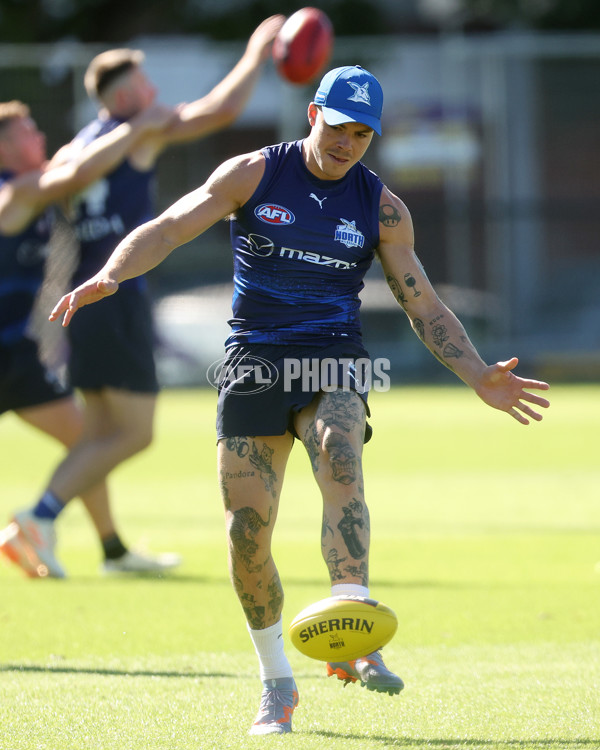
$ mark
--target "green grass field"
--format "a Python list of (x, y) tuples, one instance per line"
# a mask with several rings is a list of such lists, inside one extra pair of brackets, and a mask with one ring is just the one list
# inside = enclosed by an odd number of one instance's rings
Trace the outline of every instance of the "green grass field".
[[(365, 450), (365, 472), (372, 527), (371, 592), (399, 614), (399, 631), (383, 656), (407, 684), (400, 697), (381, 696), (325, 678), (323, 666), (288, 648), (301, 696), (292, 736), (252, 738), (246, 734), (257, 708), (260, 689), (255, 655), (226, 572), (225, 540), (215, 472), (214, 392), (165, 392), (160, 399), (155, 446), (115, 472), (110, 485), (125, 538), (134, 545), (182, 553), (185, 563), (173, 577), (158, 580), (101, 578), (99, 545), (77, 501), (59, 520), (59, 554), (70, 574), (68, 581), (29, 581), (14, 568), (0, 563), (0, 749), (5, 750), (190, 750), (285, 747), (312, 750), (455, 749), (484, 750), (598, 750), (600, 746), (600, 573), (600, 464), (598, 457), (600, 386), (557, 386), (550, 391), (552, 406), (543, 423), (525, 427), (483, 405), (465, 388), (398, 389), (371, 398), (375, 436)], [(320, 507), (304, 450), (297, 444), (288, 469), (274, 549), (286, 592), (285, 626), (304, 605), (328, 595), (326, 569), (320, 557)], [(0, 422), (1, 512), (7, 520), (12, 510), (32, 502), (61, 451), (9, 414)]]

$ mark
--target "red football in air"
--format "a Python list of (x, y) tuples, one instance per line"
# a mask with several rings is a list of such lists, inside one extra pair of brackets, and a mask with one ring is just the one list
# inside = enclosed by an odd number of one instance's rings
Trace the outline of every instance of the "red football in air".
[(287, 81), (294, 84), (306, 84), (313, 80), (323, 69), (331, 54), (334, 40), (333, 28), (330, 20), (326, 14), (318, 8), (306, 7), (297, 11), (288, 18), (283, 25), (273, 43), (272, 55), (279, 74)]

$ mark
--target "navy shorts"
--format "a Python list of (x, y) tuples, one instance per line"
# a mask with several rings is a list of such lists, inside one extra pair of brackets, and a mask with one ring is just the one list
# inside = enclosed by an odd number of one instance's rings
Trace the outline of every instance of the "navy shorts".
[[(368, 353), (360, 345), (349, 342), (335, 342), (325, 347), (259, 344), (237, 346), (228, 350), (223, 364), (215, 374), (219, 393), (217, 412), (217, 439), (240, 436), (276, 436), (290, 432), (295, 438), (294, 416), (310, 403), (320, 391), (343, 387), (350, 388), (360, 395), (365, 405), (366, 413), (370, 415), (367, 399), (369, 390), (356, 375), (352, 363), (368, 361)], [(365, 431), (365, 442), (369, 441), (373, 429), (367, 424)]]
[(41, 405), (70, 396), (72, 391), (59, 381), (56, 375), (46, 368), (40, 360), (37, 345), (32, 339), (24, 338), (18, 342), (9, 346), (0, 345), (0, 413)]
[(86, 390), (100, 390), (107, 387), (142, 393), (155, 393), (159, 391), (154, 358), (154, 330), (150, 300), (147, 291), (124, 283), (114, 295), (78, 310), (67, 329), (70, 344), (69, 375), (71, 386)]

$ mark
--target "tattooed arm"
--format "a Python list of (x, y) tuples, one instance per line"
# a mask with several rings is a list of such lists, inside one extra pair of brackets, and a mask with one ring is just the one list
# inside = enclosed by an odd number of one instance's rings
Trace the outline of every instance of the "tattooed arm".
[(378, 253), (390, 289), (408, 317), (414, 330), (421, 340), (440, 362), (450, 369), (477, 393), (480, 398), (490, 406), (505, 411), (522, 424), (529, 424), (527, 417), (540, 421), (543, 417), (530, 407), (529, 403), (545, 408), (549, 405), (547, 400), (523, 389), (547, 390), (548, 385), (539, 381), (522, 379), (511, 372), (519, 362), (516, 358), (489, 366), (483, 361), (457, 317), (438, 297), (414, 251), (414, 235), (411, 217), (404, 203), (385, 187), (380, 198), (380, 242)]
[(461, 323), (439, 298), (430, 283), (421, 264), (414, 251), (414, 238), (412, 222), (408, 210), (401, 200), (384, 187), (380, 204), (380, 231), (381, 239), (379, 254), (388, 284), (394, 296), (409, 318), (414, 330), (421, 340), (439, 361), (453, 371), (471, 386), (478, 379), (486, 366), (470, 341)]

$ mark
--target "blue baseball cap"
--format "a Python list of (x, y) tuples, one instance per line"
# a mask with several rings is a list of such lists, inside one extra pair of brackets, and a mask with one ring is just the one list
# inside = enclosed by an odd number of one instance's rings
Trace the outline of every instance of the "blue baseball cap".
[(377, 134), (381, 136), (381, 117), (383, 105), (383, 92), (379, 81), (369, 72), (360, 66), (344, 66), (329, 71), (322, 79), (314, 98), (314, 103), (321, 106), (325, 122), (330, 125), (336, 125), (348, 122), (358, 122), (372, 128)]

